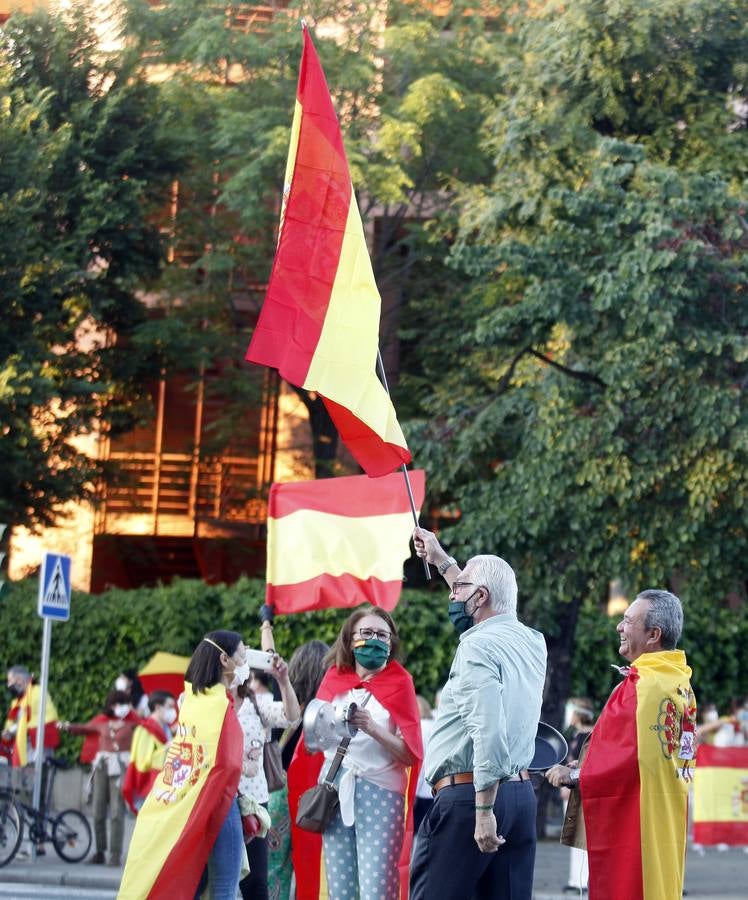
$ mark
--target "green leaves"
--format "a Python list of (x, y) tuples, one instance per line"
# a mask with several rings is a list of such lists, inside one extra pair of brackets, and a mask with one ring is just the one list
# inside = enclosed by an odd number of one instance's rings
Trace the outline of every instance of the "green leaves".
[[(145, 386), (130, 377), (140, 364), (147, 370), (151, 349), (135, 363), (123, 346), (145, 319), (145, 311), (135, 295), (159, 270), (163, 248), (153, 217), (176, 170), (175, 156), (161, 131), (170, 118), (159, 107), (157, 91), (128, 68), (125, 58), (109, 59), (97, 52), (95, 36), (81, 12), (75, 9), (52, 18), (44, 13), (15, 17), (5, 26), (0, 51), (0, 169), (0, 224), (4, 237), (0, 253), (0, 288), (6, 325), (0, 334), (0, 423), (0, 451), (4, 463), (0, 475), (0, 509), (6, 521), (34, 526), (51, 523), (65, 501), (88, 498), (101, 467), (95, 460), (77, 450), (71, 440), (98, 424), (131, 422)], [(106, 346), (106, 331), (118, 334), (118, 346)]]
[[(703, 2), (590, 2), (548, 7), (541, 18), (523, 17), (516, 37), (505, 36), (498, 95), (487, 125), (496, 171), (489, 187), (460, 189), (454, 204), (460, 219), (450, 261), (472, 279), (458, 340), (440, 332), (440, 366), (432, 365), (419, 419), (407, 426), (415, 457), (429, 468), (431, 500), (439, 508), (461, 511), (459, 522), (443, 534), (457, 553), (498, 552), (516, 566), (527, 614), (548, 633), (554, 683), (546, 697), (551, 711), (564, 699), (578, 617), (604, 603), (609, 579), (623, 576), (631, 591), (670, 584), (694, 610), (717, 609), (731, 593), (746, 597), (744, 554), (748, 535), (744, 392), (748, 377), (743, 342), (748, 331), (748, 232), (742, 227), (746, 129), (728, 131), (727, 115), (733, 75), (748, 52), (748, 31), (729, 16), (747, 11), (745, 1), (719, 8)], [(430, 351), (413, 342), (417, 354), (430, 363)], [(433, 309), (422, 342), (432, 339)], [(589, 651), (579, 644), (577, 670)]]

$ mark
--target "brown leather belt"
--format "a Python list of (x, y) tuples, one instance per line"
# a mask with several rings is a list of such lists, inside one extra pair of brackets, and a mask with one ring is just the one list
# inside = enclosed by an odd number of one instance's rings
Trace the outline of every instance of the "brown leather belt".
[[(432, 788), (432, 795), (435, 796), (441, 790), (446, 787), (458, 784), (474, 783), (473, 773), (456, 773), (451, 775), (445, 776), (437, 781)], [(516, 774), (500, 779), (500, 784), (511, 781), (522, 781), (529, 780), (529, 772), (525, 769)]]

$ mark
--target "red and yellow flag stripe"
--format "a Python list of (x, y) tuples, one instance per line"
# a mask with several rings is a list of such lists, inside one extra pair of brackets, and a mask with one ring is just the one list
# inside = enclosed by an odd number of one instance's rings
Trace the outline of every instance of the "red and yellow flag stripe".
[[(14, 766), (26, 766), (28, 761), (28, 749), (29, 743), (36, 750), (39, 717), (41, 702), (41, 687), (30, 682), (23, 696), (18, 702), (18, 708), (16, 722), (17, 727), (12, 760)], [(51, 697), (47, 695), (45, 707), (45, 719), (43, 739), (43, 747), (54, 750), (59, 744), (59, 733), (56, 726), (58, 714)]]
[(694, 789), (694, 842), (707, 845), (719, 844), (738, 845), (748, 845), (748, 747), (720, 748), (708, 745), (701, 745), (698, 750), (698, 772)]
[(375, 373), (381, 305), (352, 184), (341, 132), (323, 71), (306, 27), (303, 33), (304, 42), (286, 176), (286, 185), (278, 246), (262, 311), (245, 358), (277, 369), (288, 382), (320, 394), (346, 446), (369, 476), (385, 475), (411, 458), (390, 399)]
[[(375, 480), (362, 476), (273, 485), (270, 492), (268, 516), (266, 602), (283, 614), (330, 607), (354, 607), (366, 601), (391, 611), (398, 602), (402, 587), (403, 562), (409, 555), (409, 542), (414, 523), (401, 473), (393, 473)], [(424, 500), (425, 480), (423, 469), (409, 472), (416, 507), (420, 508)]]

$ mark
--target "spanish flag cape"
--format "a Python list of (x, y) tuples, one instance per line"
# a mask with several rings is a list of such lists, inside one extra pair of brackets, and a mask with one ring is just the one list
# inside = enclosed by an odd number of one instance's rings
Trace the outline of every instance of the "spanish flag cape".
[(130, 761), (123, 780), (122, 793), (126, 803), (133, 813), (137, 814), (135, 803), (138, 799), (146, 797), (164, 764), (167, 746), (166, 735), (161, 725), (149, 717), (141, 722), (134, 731), (130, 751)]
[[(28, 744), (36, 749), (38, 723), (41, 697), (41, 689), (39, 685), (29, 682), (25, 693), (11, 705), (4, 730), (12, 730), (12, 724), (15, 723), (15, 740), (12, 753), (12, 765), (17, 766), (25, 766), (28, 761)], [(60, 736), (57, 727), (58, 714), (51, 697), (47, 695), (45, 707), (45, 721), (43, 746), (48, 749), (54, 749), (60, 744)]]
[(118, 896), (122, 900), (143, 900), (147, 898), (162, 898), (170, 900), (192, 900), (213, 845), (236, 796), (241, 769), (243, 749), (243, 733), (233, 708), (233, 701), (221, 683), (200, 692), (195, 694), (187, 681), (179, 721), (163, 767), (138, 815)]
[(696, 708), (690, 684), (691, 671), (681, 650), (644, 653), (628, 668), (622, 669), (626, 679), (614, 689), (593, 731), (580, 775), (580, 787), (589, 856), (589, 900), (681, 900), (685, 860), (688, 785), (694, 753), (694, 731)]
[[(410, 674), (394, 659), (381, 671), (365, 682), (352, 670), (341, 670), (334, 666), (327, 671), (316, 695), (318, 699), (328, 701), (351, 690), (360, 688), (369, 691), (387, 710), (398, 727), (408, 748), (416, 758), (416, 763), (407, 769), (407, 779), (405, 813), (406, 820), (404, 837), (398, 865), (400, 876), (400, 900), (408, 900), (409, 866), (413, 836), (413, 807), (416, 785), (423, 754), (420, 720), (413, 681)], [(328, 896), (322, 856), (322, 836), (299, 829), (295, 824), (299, 801), (303, 792), (318, 782), (320, 771), (325, 761), (322, 753), (309, 754), (302, 739), (298, 743), (288, 771), (288, 788), (290, 819), (292, 830), (292, 857), (297, 883), (297, 900), (319, 900)]]

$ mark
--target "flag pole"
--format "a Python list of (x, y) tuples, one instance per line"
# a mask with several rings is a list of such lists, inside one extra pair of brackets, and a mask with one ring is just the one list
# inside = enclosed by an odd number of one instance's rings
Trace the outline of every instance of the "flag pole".
[[(406, 464), (404, 462), (401, 467), (405, 482), (414, 523), (416, 528), (420, 527), (409, 475)], [(377, 347), (377, 364), (381, 380), (387, 394), (390, 395), (388, 384), (381, 354), (379, 347)], [(431, 580), (431, 574), (427, 560), (424, 557), (422, 560), (427, 580)]]

